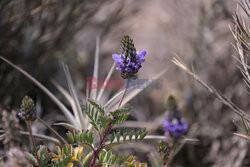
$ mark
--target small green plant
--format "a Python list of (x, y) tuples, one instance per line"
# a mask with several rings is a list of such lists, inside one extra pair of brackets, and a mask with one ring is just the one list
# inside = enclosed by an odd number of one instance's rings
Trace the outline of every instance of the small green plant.
[[(134, 156), (130, 155), (121, 155), (112, 151), (112, 146), (129, 142), (140, 142), (147, 136), (148, 132), (145, 128), (128, 128), (124, 127), (119, 129), (113, 130), (115, 125), (124, 123), (128, 119), (131, 107), (124, 105), (144, 89), (131, 89), (128, 93), (128, 85), (130, 81), (136, 79), (138, 73), (141, 65), (145, 60), (146, 51), (138, 52), (137, 53), (132, 39), (128, 36), (124, 36), (121, 43), (122, 51), (120, 55), (114, 53), (112, 57), (119, 66), (116, 70), (121, 71), (121, 77), (127, 80), (127, 86), (115, 95), (102, 106), (99, 102), (102, 97), (104, 89), (99, 90), (95, 89), (86, 90), (86, 102), (80, 103), (70, 75), (68, 67), (64, 65), (63, 66), (70, 92), (69, 93), (57, 83), (54, 80), (53, 82), (58, 89), (66, 98), (72, 106), (72, 114), (64, 104), (60, 101), (45, 87), (29, 74), (4, 58), (0, 57), (4, 61), (22, 73), (32, 81), (48, 95), (58, 106), (61, 109), (68, 121), (55, 124), (63, 126), (69, 130), (66, 135), (68, 140), (66, 140), (54, 130), (51, 126), (36, 115), (35, 103), (31, 98), (27, 96), (23, 98), (18, 115), (27, 125), (28, 132), (22, 132), (22, 135), (30, 135), (31, 150), (25, 154), (27, 158), (34, 166), (43, 167), (52, 166), (50, 167), (79, 166), (88, 166), (92, 167), (97, 166), (147, 166), (147, 164), (138, 162)], [(41, 122), (55, 137), (37, 134), (32, 134), (32, 122), (36, 119)], [(44, 145), (37, 147), (35, 143), (34, 137), (49, 141), (56, 144), (56, 153), (50, 150)], [(96, 60), (94, 68), (93, 77), (97, 79), (99, 48), (99, 40), (97, 37)], [(115, 65), (114, 63), (104, 83), (106, 85), (114, 69)], [(143, 84), (149, 85), (152, 81), (147, 81)], [(162, 75), (165, 71), (155, 77), (156, 78)]]

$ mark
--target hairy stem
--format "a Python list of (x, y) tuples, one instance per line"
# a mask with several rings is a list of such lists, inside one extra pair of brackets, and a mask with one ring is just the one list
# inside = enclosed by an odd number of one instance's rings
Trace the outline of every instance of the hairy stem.
[[(31, 122), (32, 121), (26, 121), (27, 128), (29, 133), (31, 144), (32, 142), (32, 147), (35, 148), (35, 144), (33, 134), (32, 136)], [(40, 160), (37, 154), (36, 150), (34, 150), (34, 153), (37, 160), (38, 166), (39, 167), (40, 167)]]

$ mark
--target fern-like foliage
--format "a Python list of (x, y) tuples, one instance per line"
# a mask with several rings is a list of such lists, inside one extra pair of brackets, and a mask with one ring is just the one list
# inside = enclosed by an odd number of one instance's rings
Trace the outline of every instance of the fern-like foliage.
[(105, 114), (104, 108), (95, 102), (93, 101), (95, 100), (89, 99), (88, 98), (89, 103), (93, 105), (92, 106), (96, 108), (102, 115), (106, 115)]
[[(53, 157), (52, 153), (49, 153), (48, 148), (46, 146), (42, 145), (37, 149), (34, 150), (38, 152), (37, 153), (40, 163), (39, 166), (42, 167), (48, 167), (50, 163), (50, 162)], [(26, 157), (33, 163), (31, 164), (38, 165), (37, 159), (36, 158), (33, 154), (26, 152)]]
[(135, 160), (135, 156), (130, 155), (125, 155), (119, 158), (119, 153), (113, 154), (111, 150), (107, 151), (103, 151), (99, 156), (99, 162), (101, 166), (105, 167), (112, 166), (116, 166), (118, 165), (122, 167), (140, 167), (138, 166), (142, 167), (146, 167), (148, 165), (145, 163), (141, 163)]
[(131, 108), (129, 106), (128, 108), (124, 108), (115, 110), (114, 112), (110, 112), (111, 118), (112, 118), (112, 122), (113, 124), (117, 124), (125, 122), (128, 118), (129, 114)]
[(62, 167), (67, 166), (74, 167), (73, 162), (77, 162), (83, 165), (87, 162), (91, 155), (91, 153), (87, 154), (84, 158), (82, 155), (83, 155), (83, 147), (74, 147), (71, 145), (64, 145), (62, 148), (58, 146), (56, 148), (57, 154), (54, 154), (53, 152), (53, 159), (51, 161), (53, 162), (52, 167)]
[[(119, 165), (133, 167), (137, 164), (140, 166), (146, 166), (135, 161), (135, 157), (131, 156), (124, 156), (118, 159), (118, 154), (112, 154), (111, 150), (107, 152), (102, 150), (107, 147), (114, 143), (131, 142), (143, 140), (143, 139), (148, 133), (146, 130), (136, 129), (123, 130), (122, 132), (118, 130), (110, 134), (113, 125), (125, 122), (128, 118), (130, 110), (130, 107), (126, 108), (120, 108), (114, 111), (108, 112), (105, 111), (104, 107), (98, 104), (93, 100), (89, 99), (88, 104), (82, 107), (84, 111), (89, 118), (91, 123), (100, 136), (100, 142), (101, 142), (97, 148), (94, 147), (93, 142), (93, 138), (92, 133), (88, 131), (79, 132), (68, 132), (67, 134), (69, 141), (73, 144), (87, 144), (91, 147), (94, 152), (93, 156), (94, 158), (99, 156), (99, 161), (100, 165), (105, 166)], [(109, 138), (110, 141), (106, 143), (103, 143), (107, 135), (111, 136)], [(93, 162), (91, 165), (93, 166)]]
[(49, 154), (48, 148), (45, 146), (40, 146), (39, 151), (38, 149), (37, 154), (40, 160), (40, 166), (43, 167), (47, 167), (53, 156), (50, 152)]
[(73, 157), (69, 156), (63, 155), (65, 156), (60, 157), (59, 159), (55, 160), (55, 162), (51, 164), (51, 167), (62, 167), (69, 166), (67, 165), (71, 162), (71, 158)]
[(89, 118), (91, 123), (95, 129), (96, 130), (100, 133), (105, 129), (107, 125), (111, 120), (105, 113), (105, 111), (96, 103), (92, 101), (89, 102), (91, 103), (85, 106), (82, 106), (83, 109), (86, 114)]
[[(99, 145), (94, 145), (93, 141), (95, 137), (90, 130), (73, 130), (66, 133), (68, 139), (71, 144), (68, 144), (61, 147), (60, 146), (56, 146), (57, 153), (49, 153), (46, 146), (42, 146), (36, 150), (40, 162), (39, 166), (44, 167), (66, 167), (64, 166), (73, 167), (75, 163), (80, 163), (80, 166), (83, 166), (88, 160), (91, 156), (99, 157), (98, 164), (102, 166), (117, 166), (117, 165), (126, 167), (143, 166), (147, 166), (146, 164), (142, 163), (136, 161), (134, 156), (130, 156), (126, 155), (119, 158), (119, 153), (113, 154), (111, 150), (107, 151), (104, 149), (113, 144), (117, 144), (127, 142), (141, 141), (146, 136), (148, 132), (144, 129), (127, 129), (117, 130), (112, 132), (112, 127), (113, 125), (125, 122), (129, 116), (130, 108), (126, 108), (118, 109), (107, 114), (103, 107), (92, 100), (88, 100), (89, 104), (82, 107), (89, 118), (91, 123), (100, 136), (100, 141)], [(35, 156), (27, 152), (27, 157), (38, 167), (38, 162)], [(91, 148), (93, 152), (87, 152), (83, 157), (83, 146), (87, 146)], [(109, 139), (107, 142), (107, 138)]]
[(107, 113), (102, 106), (98, 104), (93, 100), (89, 99), (88, 102), (91, 103), (85, 106), (83, 105), (82, 107), (88, 117), (89, 117), (90, 121), (90, 122), (96, 130), (100, 133), (105, 129), (110, 122), (113, 124), (115, 124), (122, 123), (126, 121), (129, 115), (130, 108), (128, 108), (118, 109), (108, 114)]
[(141, 130), (142, 129), (124, 129), (122, 133), (120, 132), (122, 131), (118, 130), (112, 133), (109, 138), (110, 139), (110, 143), (111, 143), (118, 142), (116, 143), (122, 142), (126, 142), (139, 141), (143, 140), (148, 133), (145, 129)]
[(93, 133), (88, 130), (84, 130), (86, 131), (74, 131), (73, 133), (69, 131), (66, 135), (67, 135), (68, 139), (69, 140), (71, 144), (78, 144), (76, 145), (82, 144), (86, 144), (91, 146), (93, 144), (94, 136), (93, 138)]

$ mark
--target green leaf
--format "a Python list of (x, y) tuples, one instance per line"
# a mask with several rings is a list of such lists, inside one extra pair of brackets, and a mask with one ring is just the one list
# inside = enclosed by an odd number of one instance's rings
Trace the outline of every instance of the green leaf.
[(110, 112), (110, 114), (114, 117), (118, 117), (122, 115), (127, 114), (130, 112), (131, 108), (129, 107), (125, 108), (123, 108), (115, 110), (114, 112)]
[(106, 152), (102, 152), (104, 153), (100, 154), (100, 158), (98, 159), (100, 159), (100, 163), (104, 163), (104, 158), (106, 154)]
[(109, 162), (110, 159), (112, 154), (111, 150), (109, 150), (105, 159), (106, 162)]
[(79, 141), (79, 134), (77, 132), (75, 135), (75, 142), (78, 143)]
[(74, 138), (73, 135), (69, 130), (68, 133), (66, 133), (68, 139), (71, 144), (75, 143), (74, 142)]
[(141, 132), (137, 130), (137, 132), (135, 134), (135, 141), (137, 141), (138, 137), (140, 133)]
[(65, 157), (63, 161), (63, 164), (66, 166), (71, 160), (72, 156), (67, 156), (69, 157)]
[(92, 144), (93, 142), (93, 138), (94, 140), (92, 132), (89, 132), (89, 136), (88, 140), (89, 144)]
[(111, 117), (112, 115), (112, 120), (113, 124), (121, 123), (125, 122), (128, 118), (129, 114), (128, 114), (130, 110), (130, 108), (123, 108), (121, 109), (115, 110), (114, 112), (110, 112)]
[(105, 116), (100, 116), (99, 119), (99, 123), (101, 127), (102, 128), (106, 128), (106, 127), (111, 120), (109, 117)]
[(127, 114), (123, 116), (122, 119), (122, 124), (124, 122), (128, 119), (129, 115)]
[(25, 152), (25, 154), (28, 160), (29, 160), (33, 163), (31, 164), (37, 164), (37, 160), (31, 153), (27, 152)]
[(91, 107), (89, 103), (88, 107), (83, 105), (82, 107), (84, 111), (92, 122), (95, 122), (91, 114), (90, 115), (91, 111)]
[(73, 149), (72, 145), (68, 145), (68, 148), (67, 155), (73, 155)]
[(82, 164), (85, 165), (85, 164), (91, 156), (92, 154), (90, 152), (89, 155), (88, 153), (82, 161)]
[(91, 105), (89, 103), (88, 107), (88, 111), (90, 114), (91, 109)]
[[(90, 103), (87, 108), (84, 106), (82, 106), (84, 111), (91, 121), (90, 122), (97, 131), (100, 131), (100, 129), (99, 129), (97, 124), (98, 120), (98, 114), (96, 115), (95, 113), (95, 118), (93, 118), (94, 114), (94, 109), (93, 107), (91, 112), (91, 108)], [(98, 113), (97, 111), (96, 113)]]
[(62, 155), (61, 148), (58, 146), (56, 146), (56, 150), (58, 155)]
[(88, 133), (88, 130), (83, 133), (84, 138), (84, 142), (88, 142), (88, 135), (87, 137)]
[(119, 144), (121, 134), (119, 130), (116, 134), (117, 141)]
[(148, 133), (146, 130), (144, 133), (143, 131), (140, 135), (140, 140), (143, 140), (144, 138)]
[(132, 129), (129, 133), (129, 141), (132, 141), (132, 139), (134, 131)]
[(67, 147), (68, 146), (64, 145), (62, 150), (63, 154), (63, 155), (67, 155)]
[(126, 141), (127, 132), (123, 132), (123, 141)]
[(116, 161), (118, 157), (119, 153), (117, 152), (116, 154), (112, 156), (112, 160), (111, 164), (113, 165)]
[(115, 133), (112, 133), (110, 137), (110, 141), (112, 144), (115, 138)]
[(127, 155), (124, 155), (123, 157), (118, 160), (118, 164), (120, 165), (124, 163), (127, 157)]
[(94, 118), (96, 122), (98, 118), (98, 112), (95, 113), (95, 118)]
[(126, 161), (128, 162), (132, 162), (134, 160), (134, 156), (130, 155), (127, 159)]
[(82, 132), (80, 135), (80, 142), (83, 143), (84, 141), (84, 134)]
[(114, 124), (121, 123), (125, 122), (128, 118), (129, 115), (122, 115), (120, 116), (113, 121)]
[(94, 118), (94, 110), (95, 112), (94, 108), (92, 108), (91, 112), (91, 116), (94, 120), (93, 116)]
[(105, 112), (103, 108), (98, 104), (91, 99), (88, 99), (89, 103), (93, 105), (102, 115), (105, 115)]
[(42, 167), (46, 167), (50, 164), (48, 164), (50, 160), (51, 160), (53, 156), (49, 153), (47, 147), (45, 146), (40, 146), (37, 152), (38, 156), (40, 160), (40, 166)]

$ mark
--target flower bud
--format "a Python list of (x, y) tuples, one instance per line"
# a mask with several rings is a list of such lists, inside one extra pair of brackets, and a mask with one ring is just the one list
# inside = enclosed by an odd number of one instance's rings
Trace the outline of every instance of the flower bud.
[(35, 103), (34, 102), (30, 97), (26, 96), (22, 99), (21, 107), (20, 105), (20, 110), (18, 114), (18, 115), (22, 120), (27, 121), (32, 121), (36, 119)]

